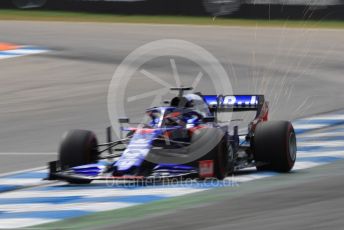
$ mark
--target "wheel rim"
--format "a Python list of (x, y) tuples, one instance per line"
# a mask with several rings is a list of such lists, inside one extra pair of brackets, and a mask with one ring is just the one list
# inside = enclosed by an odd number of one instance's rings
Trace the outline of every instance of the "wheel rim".
[(296, 142), (296, 137), (294, 132), (291, 132), (289, 138), (289, 154), (292, 161), (295, 162), (296, 158), (296, 153), (297, 149)]

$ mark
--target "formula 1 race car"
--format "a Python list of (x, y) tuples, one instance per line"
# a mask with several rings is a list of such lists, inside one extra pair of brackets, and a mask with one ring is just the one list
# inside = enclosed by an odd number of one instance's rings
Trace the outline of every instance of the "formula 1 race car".
[[(94, 180), (160, 180), (194, 178), (216, 178), (221, 180), (236, 171), (244, 168), (255, 167), (259, 170), (271, 170), (279, 172), (288, 172), (293, 168), (296, 158), (296, 137), (292, 124), (288, 121), (268, 121), (268, 104), (265, 100), (263, 95), (238, 95), (232, 96), (192, 94), (184, 94), (184, 92), (193, 88), (180, 87), (171, 89), (179, 91), (179, 95), (171, 100), (167, 106), (147, 108), (145, 121), (135, 127), (130, 127), (128, 118), (119, 119), (120, 124), (127, 123), (126, 127), (121, 125), (121, 132), (126, 132), (126, 137), (120, 140), (111, 141), (112, 127), (107, 128), (108, 138), (108, 143), (99, 144), (94, 132), (83, 130), (73, 130), (66, 133), (63, 137), (59, 152), (59, 160), (49, 163), (49, 180), (63, 180), (72, 183), (89, 183)], [(256, 111), (255, 118), (249, 123), (247, 132), (241, 134), (237, 125), (230, 128), (228, 124), (222, 125), (218, 120), (218, 114), (226, 112), (237, 112), (238, 111)]]

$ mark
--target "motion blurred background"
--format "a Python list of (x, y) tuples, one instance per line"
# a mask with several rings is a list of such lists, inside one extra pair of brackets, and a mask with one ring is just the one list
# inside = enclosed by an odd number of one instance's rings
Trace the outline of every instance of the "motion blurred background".
[(152, 15), (181, 15), (204, 16), (208, 15), (217, 16), (224, 16), (234, 18), (273, 19), (330, 19), (335, 20), (340, 19), (344, 19), (344, 0), (319, 0), (315, 1), (297, 0), (281, 0), (277, 1), (261, 0), (163, 0), (108, 0), (104, 1), (100, 0), (87, 1), (77, 0), (0, 0), (0, 8), (7, 9), (19, 8), (23, 9), (34, 8), (40, 10), (68, 11), (113, 14), (139, 14), (143, 15), (147, 14)]

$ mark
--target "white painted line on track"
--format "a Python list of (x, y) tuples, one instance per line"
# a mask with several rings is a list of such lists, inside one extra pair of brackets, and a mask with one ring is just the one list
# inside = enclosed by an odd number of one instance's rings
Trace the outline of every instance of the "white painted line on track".
[(324, 157), (328, 156), (337, 157), (343, 157), (344, 159), (344, 151), (323, 151), (315, 153), (310, 154), (310, 152), (308, 151), (298, 151), (297, 153), (297, 157), (310, 157), (308, 156), (315, 157), (319, 157), (323, 156)]
[(47, 167), (45, 166), (40, 166), (42, 167), (38, 167), (27, 169), (21, 170), (8, 172), (0, 174), (0, 177), (4, 177), (17, 174), (30, 172), (35, 171), (37, 171), (47, 169)]
[(0, 178), (0, 185), (12, 185), (27, 186), (34, 185), (38, 183), (42, 182), (42, 178), (38, 179), (24, 178)]
[(22, 55), (26, 55), (42, 53), (47, 52), (47, 50), (41, 49), (17, 49), (13, 50), (10, 50), (4, 51), (8, 54), (12, 54), (16, 56), (18, 56), (18, 54)]
[(24, 211), (22, 210), (39, 211), (52, 211), (75, 210), (80, 210), (92, 212), (102, 211), (106, 211), (116, 209), (129, 207), (131, 206), (141, 204), (139, 203), (114, 202), (79, 202), (81, 203), (63, 204), (39, 204), (41, 203), (33, 204), (23, 204), (17, 205), (19, 204), (1, 205), (0, 203), (0, 212), (5, 211), (11, 213), (19, 213)]
[(344, 115), (342, 114), (334, 114), (332, 115), (320, 116), (316, 116), (302, 119), (302, 121), (306, 121), (319, 120), (343, 120), (344, 122)]
[(305, 162), (299, 163), (301, 162), (296, 162), (293, 168), (293, 171), (311, 168), (314, 167), (322, 165), (327, 164), (326, 162), (322, 163), (314, 162)]
[(302, 130), (306, 129), (308, 130), (313, 129), (317, 129), (326, 127), (329, 125), (323, 124), (295, 124), (294, 127), (296, 129), (304, 129)]
[(11, 58), (18, 57), (18, 55), (5, 55), (7, 56), (0, 55), (0, 59), (7, 59)]
[(9, 229), (22, 228), (40, 224), (48, 223), (50, 222), (57, 221), (60, 219), (46, 218), (10, 218), (8, 219), (0, 219), (0, 229)]
[(39, 156), (43, 155), (44, 156), (55, 156), (58, 154), (54, 152), (3, 152), (1, 153), (0, 151), (0, 156), (37, 156), (35, 155)]
[(327, 137), (334, 137), (343, 136), (344, 138), (344, 132), (329, 132), (325, 131), (327, 132), (316, 133), (312, 133), (305, 135), (303, 134), (298, 137), (301, 138), (305, 138), (303, 137), (310, 138)]

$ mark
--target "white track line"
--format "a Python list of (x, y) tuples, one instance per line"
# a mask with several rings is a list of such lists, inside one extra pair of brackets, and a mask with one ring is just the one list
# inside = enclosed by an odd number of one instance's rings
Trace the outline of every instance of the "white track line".
[(0, 152), (0, 156), (36, 156), (34, 155), (41, 156), (41, 155), (48, 156), (55, 156), (58, 154), (54, 152), (2, 152), (1, 154)]
[(11, 218), (7, 219), (0, 219), (0, 229), (8, 229), (23, 228), (31, 226), (36, 225), (57, 221), (61, 220), (60, 219), (46, 218)]
[(12, 54), (16, 56), (23, 55), (28, 55), (41, 53), (48, 52), (48, 50), (42, 49), (16, 49), (14, 50), (7, 50), (3, 52), (6, 52), (8, 54)]
[(298, 142), (297, 145), (299, 147), (331, 147), (344, 147), (344, 141), (308, 141), (306, 142)]
[(309, 138), (307, 139), (311, 138), (326, 137), (333, 137), (344, 136), (344, 132), (331, 132), (325, 131), (327, 132), (320, 133), (304, 134), (303, 134), (298, 137), (303, 138)]
[(301, 119), (303, 121), (321, 120), (344, 120), (344, 115), (342, 114), (337, 114), (339, 115), (334, 114), (332, 115), (321, 116), (317, 116)]
[(37, 171), (47, 169), (47, 167), (45, 166), (40, 166), (42, 167), (37, 167), (23, 170), (13, 171), (0, 174), (0, 177), (3, 177), (12, 175), (16, 174), (29, 172), (33, 171)]
[(30, 186), (35, 185), (42, 182), (42, 178), (0, 178), (0, 185), (11, 185), (26, 186)]
[(139, 204), (141, 203), (116, 202), (78, 202), (80, 203), (62, 204), (49, 204), (44, 203), (30, 204), (20, 204), (0, 205), (0, 211), (5, 211), (9, 213), (20, 213), (24, 210), (29, 210), (33, 212), (36, 211), (61, 211), (80, 210), (92, 212), (106, 211), (115, 209), (124, 208)]
[(306, 130), (308, 131), (313, 129), (317, 129), (321, 128), (328, 127), (328, 124), (299, 124), (295, 123), (294, 125), (294, 129), (299, 130), (297, 129), (302, 130)]
[(314, 153), (310, 153), (309, 151), (298, 151), (297, 153), (297, 157), (343, 157), (344, 159), (344, 151), (326, 151)]

